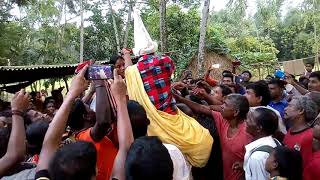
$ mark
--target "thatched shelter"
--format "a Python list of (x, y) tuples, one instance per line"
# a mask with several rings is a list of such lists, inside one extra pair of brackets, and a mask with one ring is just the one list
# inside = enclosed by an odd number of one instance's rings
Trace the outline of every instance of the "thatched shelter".
[[(206, 51), (204, 59), (204, 66), (205, 71), (210, 68), (213, 64), (220, 64), (220, 68), (215, 70), (211, 72), (211, 77), (213, 77), (216, 79), (221, 79), (222, 77), (222, 75), (221, 75), (224, 70), (228, 70), (232, 71), (232, 60), (233, 60), (230, 56), (223, 54), (218, 54), (214, 52), (210, 51)], [(199, 77), (198, 77), (197, 72), (198, 67), (197, 64), (197, 54), (195, 54), (193, 58), (191, 60), (189, 64), (181, 74), (179, 77), (179, 79), (185, 78), (184, 77), (184, 75), (186, 71), (190, 70), (192, 73), (192, 77), (196, 78), (201, 78)]]

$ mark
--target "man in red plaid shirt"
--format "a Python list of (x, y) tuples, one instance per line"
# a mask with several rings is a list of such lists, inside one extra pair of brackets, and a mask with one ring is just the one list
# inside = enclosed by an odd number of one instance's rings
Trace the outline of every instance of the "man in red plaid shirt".
[(174, 115), (177, 111), (176, 102), (172, 95), (171, 90), (171, 76), (175, 69), (174, 63), (171, 58), (167, 56), (162, 56), (152, 55), (148, 54), (150, 55), (145, 55), (140, 58), (137, 66), (144, 84), (144, 88), (150, 99), (157, 109)]

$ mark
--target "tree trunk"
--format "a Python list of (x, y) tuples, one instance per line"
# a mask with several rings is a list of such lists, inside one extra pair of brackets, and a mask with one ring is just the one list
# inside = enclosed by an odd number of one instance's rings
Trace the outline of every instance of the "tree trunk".
[(204, 65), (205, 47), (205, 39), (207, 27), (207, 22), (209, 13), (210, 1), (211, 0), (204, 0), (204, 4), (202, 12), (201, 26), (200, 29), (199, 47), (198, 60), (197, 64), (198, 66), (198, 76), (201, 77), (204, 75)]
[(65, 83), (66, 88), (67, 92), (69, 92), (68, 79), (67, 78), (63, 78), (63, 80)]
[(125, 48), (127, 48), (128, 44), (128, 37), (129, 31), (129, 27), (131, 20), (131, 16), (133, 9), (133, 3), (135, 3), (130, 1), (129, 3), (129, 7), (128, 16), (125, 29), (125, 33), (123, 46)]
[(167, 44), (166, 27), (166, 6), (167, 0), (160, 0), (160, 9), (159, 7), (160, 13), (160, 34), (161, 48), (161, 52), (167, 52)]
[(112, 19), (114, 31), (115, 33), (116, 42), (117, 46), (117, 51), (119, 52), (121, 51), (120, 46), (119, 34), (118, 31), (116, 22), (114, 14), (112, 7), (111, 1), (109, 0), (108, 1), (108, 2), (110, 9)]
[(84, 31), (84, 25), (83, 10), (84, 12), (83, 1), (85, 0), (80, 0), (80, 9), (81, 7), (80, 12), (81, 21), (80, 32), (80, 63), (84, 62), (83, 61), (83, 55), (84, 43), (83, 39)]

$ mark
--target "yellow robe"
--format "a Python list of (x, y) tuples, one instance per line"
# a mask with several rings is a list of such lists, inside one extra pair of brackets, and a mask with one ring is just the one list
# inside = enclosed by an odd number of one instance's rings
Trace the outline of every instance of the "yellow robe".
[(178, 109), (177, 115), (172, 115), (162, 111), (157, 110), (156, 108), (150, 100), (145, 90), (140, 74), (136, 65), (128, 66), (125, 73), (129, 99), (134, 100), (140, 103), (145, 109), (150, 122), (148, 129), (148, 136), (158, 136), (164, 144), (165, 143), (172, 144), (178, 147), (186, 157), (190, 164), (196, 167), (201, 167), (205, 166), (210, 156), (212, 146), (213, 142), (213, 139), (208, 130), (203, 127), (194, 119), (188, 116)]

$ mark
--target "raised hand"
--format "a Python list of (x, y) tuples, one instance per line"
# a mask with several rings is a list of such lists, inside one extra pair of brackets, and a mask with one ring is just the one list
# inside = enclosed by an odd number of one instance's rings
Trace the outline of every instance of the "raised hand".
[(29, 105), (29, 94), (24, 91), (26, 90), (22, 89), (20, 91), (16, 93), (11, 102), (11, 104), (12, 110), (17, 111), (25, 112), (27, 109)]
[(114, 70), (114, 80), (111, 84), (111, 90), (113, 97), (114, 97), (117, 104), (122, 100), (126, 100), (126, 96), (127, 88), (125, 83), (120, 75), (118, 75), (117, 70)]
[(69, 88), (68, 96), (75, 98), (79, 96), (88, 88), (89, 83), (90, 82), (85, 79), (85, 74), (88, 67), (89, 66), (85, 66), (73, 79), (71, 83), (70, 90)]

